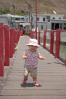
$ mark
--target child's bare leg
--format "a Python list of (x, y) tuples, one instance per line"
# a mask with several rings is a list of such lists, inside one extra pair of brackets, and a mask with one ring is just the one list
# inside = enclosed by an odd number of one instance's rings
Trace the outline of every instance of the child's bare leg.
[(37, 81), (37, 77), (34, 77), (33, 80), (33, 82), (36, 82)]
[(23, 83), (27, 83), (26, 82), (28, 78), (28, 72), (27, 68), (25, 68), (24, 77)]

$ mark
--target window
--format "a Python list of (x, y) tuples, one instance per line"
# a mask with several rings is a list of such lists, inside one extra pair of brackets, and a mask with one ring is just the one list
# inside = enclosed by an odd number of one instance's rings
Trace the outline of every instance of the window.
[(64, 26), (66, 26), (66, 23), (64, 23)]
[(52, 23), (51, 28), (53, 30), (59, 29), (59, 23)]
[(52, 18), (55, 19), (55, 17)]
[(58, 18), (61, 19), (61, 17)]
[(53, 22), (51, 25), (51, 29), (54, 30), (55, 30), (55, 24)]
[(58, 29), (59, 29), (59, 23), (55, 23), (55, 30)]
[(46, 16), (46, 17), (48, 21), (49, 23), (50, 21), (50, 16)]
[(20, 18), (15, 18), (15, 20), (20, 20)]
[(43, 30), (43, 25), (41, 25), (41, 30)]
[(64, 23), (64, 30), (66, 30), (66, 23)]
[(43, 18), (43, 21), (45, 21), (45, 18)]
[(25, 19), (23, 18), (20, 19), (23, 21), (25, 21)]

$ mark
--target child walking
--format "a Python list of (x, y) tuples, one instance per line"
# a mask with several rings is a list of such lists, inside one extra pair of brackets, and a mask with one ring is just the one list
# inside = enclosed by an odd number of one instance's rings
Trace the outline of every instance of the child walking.
[(38, 58), (42, 60), (46, 59), (44, 58), (46, 57), (41, 56), (39, 52), (38, 54), (37, 48), (39, 47), (38, 42), (36, 39), (29, 39), (29, 43), (27, 44), (28, 48), (25, 52), (25, 56), (24, 54), (23, 59), (25, 59), (24, 68), (25, 69), (24, 73), (24, 77), (23, 84), (26, 84), (27, 82), (29, 72), (33, 80), (33, 84), (36, 86), (39, 86), (39, 83), (37, 81), (37, 74), (38, 62)]

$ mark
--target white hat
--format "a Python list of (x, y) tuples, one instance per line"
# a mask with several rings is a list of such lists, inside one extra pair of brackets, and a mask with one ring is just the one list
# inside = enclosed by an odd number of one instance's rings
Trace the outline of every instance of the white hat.
[(38, 46), (38, 41), (35, 39), (29, 39), (29, 43), (26, 45), (30, 46), (29, 45), (37, 46), (38, 48), (39, 44)]

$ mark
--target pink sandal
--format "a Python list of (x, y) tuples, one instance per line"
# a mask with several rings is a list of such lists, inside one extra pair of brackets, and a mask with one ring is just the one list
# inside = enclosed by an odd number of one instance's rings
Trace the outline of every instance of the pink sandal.
[(38, 87), (39, 85), (39, 83), (37, 82), (35, 82), (35, 86)]

